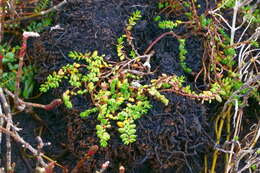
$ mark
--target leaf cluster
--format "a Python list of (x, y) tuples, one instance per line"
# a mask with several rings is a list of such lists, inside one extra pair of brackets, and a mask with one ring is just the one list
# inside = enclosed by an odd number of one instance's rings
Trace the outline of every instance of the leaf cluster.
[[(3, 57), (2, 61), (3, 67), (2, 71), (0, 75), (0, 86), (6, 88), (11, 91), (15, 91), (15, 84), (16, 74), (18, 67), (18, 61), (17, 54), (20, 49), (20, 47), (18, 46), (12, 47), (8, 45), (4, 44), (0, 46), (0, 53)], [(33, 91), (34, 85), (35, 87), (34, 77), (35, 69), (32, 65), (28, 65), (23, 67), (23, 74), (21, 79), (22, 87), (22, 91), (21, 96), (24, 98), (29, 98), (31, 95)]]
[(189, 73), (193, 72), (192, 71), (192, 69), (188, 67), (185, 61), (186, 60), (186, 56), (185, 56), (187, 53), (187, 51), (185, 47), (185, 41), (187, 40), (183, 39), (178, 39), (179, 45), (179, 55), (180, 65), (184, 71), (184, 72)]

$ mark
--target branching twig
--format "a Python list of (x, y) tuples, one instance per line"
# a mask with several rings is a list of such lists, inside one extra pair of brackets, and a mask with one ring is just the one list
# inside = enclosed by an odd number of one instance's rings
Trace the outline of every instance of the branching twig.
[[(4, 111), (6, 116), (6, 130), (9, 131), (10, 131), (10, 129), (12, 122), (11, 110), (10, 109), (9, 104), (8, 104), (2, 88), (0, 88), (0, 100), (3, 106)], [(10, 135), (7, 134), (6, 137), (6, 168), (9, 172), (10, 171), (12, 170), (11, 159), (11, 142)]]
[(181, 37), (176, 34), (172, 31), (168, 32), (166, 32), (162, 34), (153, 41), (147, 48), (144, 53), (144, 54), (148, 54), (151, 50), (153, 46), (159, 42), (162, 38), (168, 35), (172, 35), (174, 37), (178, 39), (181, 38)]
[[(38, 156), (39, 156), (37, 149), (34, 148), (27, 142), (22, 138), (21, 138), (17, 132), (12, 132), (7, 130), (6, 128), (0, 127), (0, 131), (6, 134), (7, 135), (11, 136), (14, 140), (22, 144), (23, 147), (27, 149), (31, 152), (32, 152), (33, 155), (37, 157)], [(46, 167), (47, 165), (42, 158), (42, 154), (40, 154), (39, 161), (42, 166)]]
[(17, 18), (13, 20), (8, 20), (3, 23), (7, 24), (14, 23), (21, 21), (26, 20), (37, 17), (46, 15), (47, 14), (51, 12), (55, 11), (59, 9), (63, 6), (68, 3), (68, 0), (63, 0), (63, 1), (47, 10), (36, 13), (31, 15), (18, 18)]
[[(23, 108), (21, 111), (25, 109), (26, 108), (34, 107), (36, 108), (40, 108), (48, 111), (53, 109), (60, 105), (61, 103), (62, 105), (62, 100), (60, 99), (56, 99), (54, 100), (50, 103), (46, 105), (34, 103), (28, 102), (23, 101), (22, 99), (18, 98), (17, 100), (18, 104), (19, 102), (20, 108)], [(13, 93), (6, 89), (4, 89), (5, 93), (10, 96), (14, 99), (15, 99), (15, 95)]]
[[(2, 146), (1, 148), (2, 144), (2, 134), (0, 131), (0, 155), (2, 155)], [(4, 123), (4, 118), (2, 117), (0, 117), (0, 127), (3, 127)], [(2, 107), (0, 103), (0, 113), (2, 116), (3, 112)], [(0, 165), (2, 165), (3, 164), (1, 158), (0, 159)]]

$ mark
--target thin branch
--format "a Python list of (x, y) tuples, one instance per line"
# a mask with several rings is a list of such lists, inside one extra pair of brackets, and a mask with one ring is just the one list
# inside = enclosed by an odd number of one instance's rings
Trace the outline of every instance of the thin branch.
[(0, 0), (0, 43), (1, 43), (3, 39), (4, 27), (3, 23), (4, 19), (4, 0)]
[[(36, 107), (34, 108), (39, 108), (49, 111), (47, 110), (51, 110), (55, 108), (61, 104), (62, 104), (62, 100), (60, 99), (56, 99), (54, 100), (50, 103), (46, 105), (34, 103), (28, 102), (23, 101), (22, 99), (18, 98), (17, 101), (20, 106), (20, 109), (21, 107), (23, 111), (25, 108)], [(10, 96), (14, 99), (15, 99), (15, 95), (13, 93), (6, 89), (4, 89), (5, 93)]]
[[(6, 117), (7, 124), (6, 125), (6, 130), (9, 131), (10, 131), (10, 129), (12, 122), (11, 110), (10, 109), (9, 104), (8, 104), (2, 88), (0, 88), (0, 100), (3, 106)], [(7, 170), (12, 170), (11, 159), (11, 142), (10, 135), (7, 134), (6, 137), (6, 166)]]
[(47, 165), (42, 158), (42, 154), (41, 153), (39, 158), (39, 155), (38, 150), (33, 147), (27, 142), (22, 138), (21, 138), (17, 132), (12, 132), (8, 130), (5, 128), (0, 127), (0, 132), (2, 132), (9, 136), (10, 136), (16, 141), (22, 144), (22, 146), (30, 151), (33, 155), (37, 157), (38, 156), (39, 161), (42, 166), (46, 167)]
[(178, 38), (176, 39), (182, 38), (176, 34), (172, 31), (168, 32), (166, 32), (162, 34), (153, 41), (147, 48), (144, 53), (144, 54), (148, 54), (154, 45), (159, 42), (162, 38), (168, 35), (173, 35), (171, 36)]
[[(2, 134), (0, 131), (0, 155), (2, 155), (2, 148), (1, 150), (2, 142)], [(4, 123), (4, 118), (2, 117), (0, 117), (0, 127), (3, 127)], [(0, 105), (0, 114), (3, 114), (3, 112), (1, 104)], [(2, 165), (3, 164), (1, 158), (0, 159), (0, 165)]]
[(19, 106), (18, 102), (18, 98), (20, 91), (20, 83), (22, 76), (23, 71), (23, 67), (24, 59), (23, 61), (26, 52), (27, 46), (27, 41), (29, 37), (37, 37), (41, 36), (37, 33), (33, 32), (25, 32), (23, 33), (22, 46), (19, 52), (19, 61), (18, 68), (16, 76), (15, 95), (15, 101), (14, 99), (16, 106)]
[(37, 17), (46, 15), (47, 14), (51, 12), (59, 10), (61, 7), (68, 3), (68, 0), (63, 0), (63, 1), (47, 10), (36, 13), (31, 15), (18, 18), (17, 18), (13, 20), (8, 20), (3, 23), (7, 24), (14, 23), (21, 21), (26, 20)]
[(233, 12), (232, 23), (232, 27), (230, 28), (231, 30), (230, 45), (233, 45), (234, 41), (234, 39), (235, 33), (237, 29), (236, 26), (237, 14), (240, 7), (240, 2), (236, 0), (235, 2), (235, 6), (233, 8)]

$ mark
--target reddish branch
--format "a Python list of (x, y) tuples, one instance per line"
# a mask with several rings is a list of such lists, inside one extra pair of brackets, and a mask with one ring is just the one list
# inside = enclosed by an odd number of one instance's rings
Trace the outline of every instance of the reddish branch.
[[(61, 103), (62, 105), (62, 100), (60, 99), (56, 99), (54, 100), (50, 103), (46, 105), (34, 103), (28, 102), (23, 101), (22, 99), (18, 98), (17, 101), (22, 108), (25, 109), (27, 107), (34, 107), (43, 109), (48, 111), (53, 109), (60, 105)], [(13, 93), (6, 89), (4, 89), (6, 93), (7, 94), (13, 98), (14, 100), (15, 96)]]
[(20, 81), (21, 81), (23, 65), (24, 61), (23, 62), (25, 54), (27, 47), (27, 41), (29, 37), (39, 37), (39, 34), (38, 33), (30, 32), (25, 32), (23, 33), (22, 46), (19, 53), (19, 61), (18, 70), (16, 76), (16, 83), (15, 96), (15, 100), (14, 100), (16, 105), (18, 106), (18, 102), (17, 102), (20, 91)]
[(176, 34), (172, 31), (168, 32), (166, 32), (162, 34), (153, 41), (147, 48), (144, 53), (145, 55), (148, 54), (155, 44), (156, 44), (164, 37), (168, 35), (172, 35), (172, 36), (177, 38), (178, 39), (182, 38)]
[(98, 151), (99, 147), (96, 145), (92, 146), (91, 146), (87, 153), (83, 156), (77, 164), (75, 168), (70, 172), (72, 173), (76, 173), (80, 172), (80, 169), (81, 171), (84, 163), (84, 162), (90, 158)]

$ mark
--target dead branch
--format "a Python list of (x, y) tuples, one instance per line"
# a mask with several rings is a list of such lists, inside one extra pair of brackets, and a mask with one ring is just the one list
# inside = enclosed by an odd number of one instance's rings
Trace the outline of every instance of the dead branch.
[[(46, 105), (34, 103), (28, 102), (26, 102), (19, 98), (17, 98), (17, 102), (18, 102), (20, 106), (17, 108), (21, 108), (18, 110), (22, 111), (27, 108), (33, 108), (31, 107), (40, 108), (48, 111), (51, 110), (55, 108), (61, 104), (62, 104), (62, 100), (60, 99), (56, 99), (54, 100), (50, 103)], [(6, 94), (13, 98), (14, 99), (15, 99), (15, 95), (11, 92), (5, 88), (4, 90)]]
[[(6, 126), (6, 130), (9, 131), (10, 131), (10, 129), (12, 122), (11, 110), (10, 109), (9, 104), (8, 104), (2, 88), (0, 88), (0, 100), (3, 106), (4, 112), (6, 116), (6, 122), (7, 122)], [(6, 136), (6, 166), (7, 170), (12, 170), (11, 161), (11, 141), (10, 136), (8, 133)]]
[(63, 1), (47, 10), (36, 13), (31, 15), (18, 18), (12, 20), (8, 20), (3, 23), (7, 24), (14, 23), (21, 21), (26, 20), (37, 17), (46, 15), (47, 14), (51, 12), (59, 10), (61, 7), (68, 3), (68, 0), (63, 0)]

